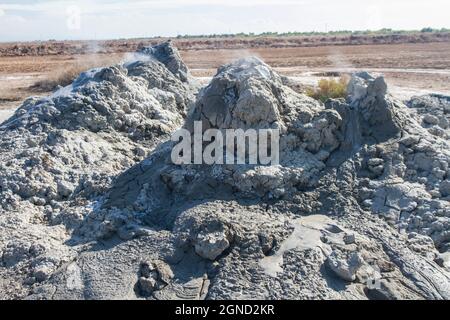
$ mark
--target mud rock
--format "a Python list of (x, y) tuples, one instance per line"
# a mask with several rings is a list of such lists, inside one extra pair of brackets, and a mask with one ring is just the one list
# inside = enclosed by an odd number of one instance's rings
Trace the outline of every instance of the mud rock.
[[(174, 276), (172, 271), (169, 265), (164, 262), (159, 260), (148, 262), (147, 261), (141, 262), (140, 273), (143, 278), (151, 278), (159, 282), (159, 286), (169, 284), (171, 280)], [(157, 283), (155, 282), (154, 288)]]
[(327, 263), (328, 267), (338, 276), (342, 278), (343, 280), (351, 282), (356, 279), (356, 274), (358, 270), (361, 266), (363, 261), (361, 257), (356, 253), (351, 253), (348, 255), (344, 255), (340, 254), (333, 250), (332, 255), (328, 256)]
[(42, 282), (48, 279), (58, 266), (58, 262), (53, 260), (43, 260), (45, 261), (41, 261), (37, 262), (33, 269), (33, 276), (36, 280), (38, 282)]
[(213, 261), (225, 251), (230, 245), (226, 235), (224, 232), (216, 232), (214, 233), (209, 233), (205, 234), (203, 233), (198, 235), (195, 246), (195, 252), (202, 257), (206, 259), (213, 260)]
[(435, 125), (439, 123), (439, 119), (435, 116), (428, 114), (424, 116), (423, 121), (428, 124), (433, 125)]
[(156, 280), (152, 278), (139, 277), (139, 287), (141, 291), (144, 296), (149, 296), (152, 294), (156, 287)]
[(57, 191), (59, 196), (64, 197), (69, 197), (73, 192), (75, 188), (74, 187), (74, 186), (69, 183), (65, 181), (61, 181), (57, 183)]
[(21, 240), (13, 241), (8, 243), (3, 251), (2, 255), (2, 259), (3, 263), (7, 266), (13, 266), (22, 261), (28, 258), (37, 256), (45, 251), (44, 247), (38, 244), (34, 244)]
[(445, 197), (450, 195), (450, 180), (445, 180), (441, 182), (439, 188), (440, 193)]
[[(433, 95), (414, 98), (406, 105), (390, 96), (385, 79), (365, 73), (355, 73), (349, 85), (347, 99), (330, 100), (324, 104), (292, 90), (272, 68), (257, 58), (242, 59), (221, 67), (208, 85), (200, 90), (172, 43), (142, 49), (130, 60), (112, 67), (91, 70), (80, 75), (73, 84), (45, 98), (29, 98), (0, 129), (0, 298), (31, 299), (416, 299), (450, 299), (450, 276), (445, 253), (450, 250), (450, 216), (447, 187), (450, 170), (447, 97)], [(280, 129), (279, 165), (222, 164), (204, 165), (174, 164), (170, 158), (173, 142), (169, 141), (170, 133), (182, 126), (192, 131), (194, 121), (202, 121), (204, 129)]]
[(450, 269), (450, 252), (444, 252), (446, 253), (439, 254), (435, 261), (440, 265), (448, 270)]
[(409, 107), (418, 113), (423, 119), (425, 126), (433, 125), (437, 125), (446, 131), (445, 135), (448, 137), (448, 131), (450, 128), (450, 97), (448, 96), (437, 94), (428, 94), (430, 95), (418, 96), (413, 97), (406, 103)]

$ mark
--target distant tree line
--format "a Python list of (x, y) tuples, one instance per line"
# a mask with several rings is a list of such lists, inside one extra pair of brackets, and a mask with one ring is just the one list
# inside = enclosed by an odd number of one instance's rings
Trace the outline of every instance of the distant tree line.
[(384, 28), (379, 30), (356, 30), (358, 31), (345, 30), (322, 32), (315, 31), (307, 32), (285, 32), (281, 33), (277, 32), (248, 33), (222, 34), (194, 35), (178, 35), (177, 38), (179, 39), (202, 38), (244, 38), (248, 37), (252, 38), (255, 37), (279, 37), (302, 36), (314, 36), (337, 35), (379, 35), (402, 34), (431, 33), (449, 33), (450, 29), (446, 28), (437, 29), (428, 27), (418, 30), (396, 30), (388, 28)]

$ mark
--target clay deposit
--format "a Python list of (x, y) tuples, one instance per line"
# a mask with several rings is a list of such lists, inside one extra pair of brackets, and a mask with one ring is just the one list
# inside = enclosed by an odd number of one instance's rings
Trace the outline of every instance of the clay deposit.
[[(130, 62), (84, 72), (69, 86), (58, 90), (48, 97), (27, 99), (13, 115), (0, 125), (0, 299), (450, 299), (450, 293), (450, 127), (450, 97), (434, 94), (412, 98), (406, 105), (391, 96), (385, 79), (365, 72), (355, 73), (350, 81), (347, 98), (322, 103), (290, 89), (273, 69), (258, 58), (245, 58), (220, 67), (210, 82), (203, 87), (194, 79), (171, 42), (141, 49)], [(202, 121), (204, 129), (280, 129), (280, 164), (276, 166), (246, 165), (174, 165), (170, 157), (173, 144), (169, 135), (180, 127), (191, 130), (193, 121)]]

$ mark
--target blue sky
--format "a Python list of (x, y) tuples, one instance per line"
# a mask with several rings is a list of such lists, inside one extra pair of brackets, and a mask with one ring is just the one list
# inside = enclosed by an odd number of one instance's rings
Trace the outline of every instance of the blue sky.
[(423, 27), (450, 28), (450, 1), (446, 0), (320, 0), (140, 0), (131, 1), (111, 0), (70, 1), (62, 0), (0, 0), (0, 41), (15, 41), (61, 39), (103, 39), (158, 36), (175, 36), (179, 34), (201, 34), (275, 31), (279, 32), (296, 31), (357, 30), (388, 28), (401, 29), (419, 29)]

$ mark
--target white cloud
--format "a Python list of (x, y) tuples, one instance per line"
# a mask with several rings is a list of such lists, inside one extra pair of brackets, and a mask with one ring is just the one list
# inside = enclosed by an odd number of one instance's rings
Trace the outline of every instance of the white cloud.
[(74, 1), (69, 0), (51, 1), (47, 0), (45, 1), (30, 3), (10, 3), (0, 4), (0, 9), (9, 10), (50, 12), (73, 5), (77, 5), (86, 9), (86, 12), (103, 12), (113, 10), (125, 10), (148, 9), (165, 9), (198, 6), (211, 6), (234, 7), (270, 6), (301, 5), (299, 4), (313, 3), (313, 1), (279, 0), (190, 0), (139, 0), (131, 1), (109, 0), (86, 1), (88, 0)]

